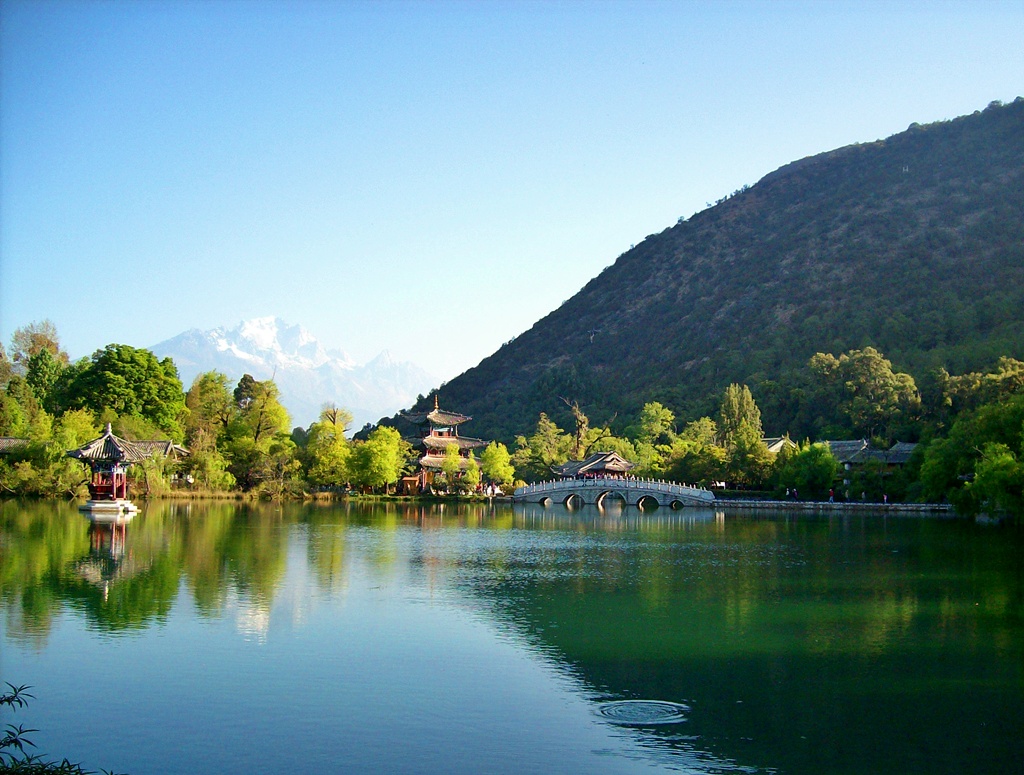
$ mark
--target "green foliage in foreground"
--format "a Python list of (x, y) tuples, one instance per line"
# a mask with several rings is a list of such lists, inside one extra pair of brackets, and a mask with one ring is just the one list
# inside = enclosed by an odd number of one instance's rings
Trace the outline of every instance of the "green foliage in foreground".
[[(71, 763), (67, 759), (57, 762), (46, 760), (42, 756), (30, 754), (26, 749), (36, 747), (27, 736), (39, 730), (26, 728), (22, 725), (7, 724), (0, 734), (0, 773), (18, 773), (34, 775), (66, 774), (71, 775), (91, 775), (91, 771), (84, 770), (80, 764)], [(7, 707), (15, 710), (25, 707), (34, 696), (28, 693), (29, 686), (17, 686), (7, 683), (8, 690), (0, 693), (0, 708)]]

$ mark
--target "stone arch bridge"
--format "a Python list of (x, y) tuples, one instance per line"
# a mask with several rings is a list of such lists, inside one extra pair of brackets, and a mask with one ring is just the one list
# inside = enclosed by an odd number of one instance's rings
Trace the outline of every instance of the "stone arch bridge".
[(709, 490), (665, 481), (631, 478), (609, 477), (554, 480), (527, 485), (516, 489), (513, 495), (514, 502), (547, 503), (561, 503), (568, 506), (573, 502), (601, 506), (606, 498), (620, 498), (629, 505), (644, 507), (670, 506), (674, 508), (685, 506), (707, 506), (714, 503), (715, 497)]

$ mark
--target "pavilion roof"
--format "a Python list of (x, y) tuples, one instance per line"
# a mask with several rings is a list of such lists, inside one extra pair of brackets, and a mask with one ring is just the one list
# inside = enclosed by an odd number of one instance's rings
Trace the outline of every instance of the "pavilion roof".
[(869, 441), (863, 439), (859, 440), (829, 440), (825, 442), (829, 447), (833, 455), (840, 464), (864, 464), (871, 460), (876, 460), (884, 463), (889, 461), (887, 452), (873, 447)]
[(114, 435), (109, 422), (103, 435), (75, 450), (71, 450), (66, 453), (69, 457), (85, 461), (105, 461), (128, 464), (141, 462), (147, 459), (150, 455), (144, 448), (135, 443), (121, 438)]
[(140, 440), (140, 441), (131, 442), (137, 447), (143, 450), (148, 458), (154, 454), (158, 453), (167, 458), (175, 459), (188, 456), (190, 454), (188, 449), (169, 440)]
[(907, 463), (918, 445), (917, 443), (903, 442), (897, 442), (886, 453), (887, 462), (897, 465), (903, 465)]
[(26, 438), (12, 437), (0, 437), (0, 454), (8, 454), (23, 449), (29, 445), (30, 440)]
[(777, 454), (784, 448), (794, 449), (797, 445), (787, 436), (783, 436), (779, 437), (764, 437), (762, 440), (772, 454)]
[(553, 467), (553, 471), (563, 477), (571, 477), (586, 474), (594, 474), (606, 471), (614, 473), (624, 473), (633, 468), (634, 464), (628, 461), (616, 452), (598, 452), (593, 454), (581, 461), (569, 461), (562, 465)]
[(839, 463), (855, 463), (864, 462), (867, 456), (866, 454), (870, 447), (869, 443), (863, 439), (858, 440), (825, 440), (832, 454)]

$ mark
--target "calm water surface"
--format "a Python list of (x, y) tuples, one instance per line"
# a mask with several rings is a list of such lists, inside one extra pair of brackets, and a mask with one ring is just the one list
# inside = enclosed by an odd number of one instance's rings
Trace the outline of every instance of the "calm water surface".
[[(31, 685), (37, 698), (27, 709), (0, 717), (42, 730), (32, 737), (43, 752), (129, 773), (357, 772), (434, 773), (999, 773), (1024, 773), (1024, 544), (1020, 531), (945, 520), (733, 514), (714, 510), (569, 512), (560, 507), (384, 507), (157, 503), (146, 507), (120, 534), (92, 527), (72, 506), (0, 503), (0, 680)], [(628, 700), (664, 701), (676, 705), (608, 704)]]

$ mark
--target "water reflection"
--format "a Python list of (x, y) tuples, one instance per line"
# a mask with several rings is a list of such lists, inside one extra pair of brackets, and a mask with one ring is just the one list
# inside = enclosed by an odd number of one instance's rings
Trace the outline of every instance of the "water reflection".
[(85, 582), (102, 590), (105, 600), (108, 596), (110, 582), (134, 575), (138, 570), (130, 553), (126, 553), (127, 535), (127, 526), (134, 514), (120, 515), (99, 515), (91, 519), (88, 530), (90, 550), (88, 556), (78, 561), (75, 566), (75, 571)]
[[(276, 671), (290, 677), (304, 659), (321, 660), (343, 642), (380, 685), (404, 676), (406, 693), (423, 694), (455, 663), (425, 656), (460, 649), (444, 626), (478, 625), (561, 680), (628, 749), (613, 749), (617, 767), (623, 755), (697, 772), (951, 772), (978, 769), (966, 751), (981, 752), (990, 772), (1024, 759), (1024, 745), (1014, 730), (1024, 718), (1024, 580), (1020, 533), (933, 521), (733, 515), (711, 509), (643, 512), (630, 508), (382, 505), (378, 507), (159, 502), (147, 505), (130, 525), (92, 525), (71, 507), (7, 502), (0, 505), (0, 602), (4, 609), (4, 638), (45, 653), (56, 617), (68, 611), (105, 636), (138, 639), (157, 625), (170, 631), (192, 611), (208, 634), (222, 621), (265, 654), (260, 681)], [(654, 699), (688, 707), (683, 720), (621, 728), (596, 715), (604, 707), (634, 708)], [(512, 691), (501, 681), (508, 665), (486, 662), (496, 694)], [(323, 635), (324, 622), (342, 616), (345, 628)], [(468, 667), (494, 648), (465, 653)], [(458, 691), (470, 697), (480, 690), (459, 683)]]

